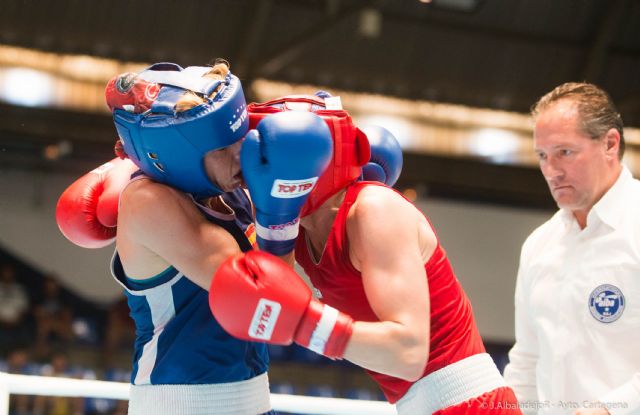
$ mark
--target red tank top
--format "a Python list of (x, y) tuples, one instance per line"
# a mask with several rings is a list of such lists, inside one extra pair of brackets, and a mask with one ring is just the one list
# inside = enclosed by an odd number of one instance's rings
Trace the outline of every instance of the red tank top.
[[(470, 356), (484, 352), (485, 350), (474, 319), (471, 305), (454, 273), (444, 250), (438, 241), (436, 249), (425, 265), (428, 283), (431, 308), (430, 317), (430, 350), (427, 364), (423, 376)], [(318, 265), (313, 261), (306, 240), (305, 232), (302, 227), (296, 242), (295, 254), (296, 259), (309, 277), (314, 287), (320, 291), (323, 302), (351, 316), (354, 320), (365, 321), (380, 321), (369, 305), (364, 289), (360, 272), (355, 269), (349, 258), (348, 241), (346, 229), (347, 214), (363, 188), (372, 185), (385, 186), (375, 182), (359, 182), (348, 187), (344, 200), (338, 212), (329, 234), (323, 254)], [(379, 384), (389, 402), (394, 403), (404, 395), (413, 383), (394, 377), (367, 370), (365, 371)]]

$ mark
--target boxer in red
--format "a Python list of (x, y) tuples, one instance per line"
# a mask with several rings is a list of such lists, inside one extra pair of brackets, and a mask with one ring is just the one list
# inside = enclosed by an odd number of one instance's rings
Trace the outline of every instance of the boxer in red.
[[(512, 390), (508, 388), (484, 347), (476, 326), (469, 301), (458, 281), (430, 222), (416, 207), (392, 189), (379, 183), (358, 181), (363, 166), (369, 159), (367, 136), (355, 127), (347, 113), (339, 108), (333, 97), (322, 95), (313, 97), (295, 97), (265, 104), (251, 111), (270, 113), (289, 110), (307, 110), (320, 115), (333, 132), (333, 158), (311, 192), (282, 196), (273, 189), (286, 178), (270, 176), (270, 163), (286, 162), (287, 158), (295, 159), (295, 153), (269, 157), (268, 142), (262, 142), (259, 134), (246, 137), (241, 156), (243, 174), (258, 210), (262, 204), (273, 214), (282, 204), (282, 211), (291, 216), (291, 197), (306, 197), (300, 212), (299, 231), (297, 218), (289, 220), (286, 232), (267, 227), (258, 228), (258, 240), (263, 250), (237, 255), (223, 263), (216, 273), (209, 292), (209, 301), (214, 316), (229, 333), (239, 338), (279, 344), (297, 343), (331, 358), (348, 360), (364, 368), (381, 387), (390, 403), (395, 403), (400, 415), (515, 414), (521, 413)], [(295, 237), (295, 257), (321, 296), (313, 300), (310, 290), (292, 269), (293, 255), (280, 249)], [(399, 168), (391, 164), (381, 165), (387, 178), (396, 180)], [(277, 253), (283, 261), (268, 252)]]

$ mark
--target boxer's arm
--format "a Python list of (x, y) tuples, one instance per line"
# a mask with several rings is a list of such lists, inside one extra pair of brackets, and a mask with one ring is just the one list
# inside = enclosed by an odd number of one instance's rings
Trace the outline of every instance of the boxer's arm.
[(352, 263), (361, 271), (366, 294), (371, 307), (381, 321), (373, 323), (357, 321), (354, 325), (353, 334), (345, 353), (345, 358), (368, 369), (409, 380), (416, 380), (423, 374), (429, 351), (429, 334), (430, 320), (429, 289), (424, 267), (423, 254), (425, 249), (432, 253), (436, 245), (435, 235), (425, 220), (422, 224), (417, 209), (391, 190), (375, 186), (363, 189), (349, 213), (347, 227)]
[(295, 255), (294, 251), (292, 251), (288, 253), (283, 255), (278, 256), (278, 258), (279, 258), (289, 265), (289, 266), (293, 268), (295, 264)]
[(144, 278), (151, 277), (162, 271), (171, 264), (198, 285), (208, 290), (210, 285), (212, 276), (222, 261), (228, 257), (241, 251), (231, 235), (220, 227), (207, 221), (189, 198), (182, 193), (165, 185), (148, 180), (140, 180), (129, 185), (122, 194), (118, 222), (117, 247), (128, 275), (133, 278)]

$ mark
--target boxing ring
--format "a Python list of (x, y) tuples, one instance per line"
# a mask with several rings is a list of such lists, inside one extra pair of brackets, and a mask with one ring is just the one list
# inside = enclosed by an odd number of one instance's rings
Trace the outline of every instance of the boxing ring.
[[(129, 394), (129, 383), (36, 376), (19, 375), (0, 372), (0, 415), (9, 415), (9, 394), (35, 395), (69, 397), (86, 397), (124, 400), (128, 400)], [(281, 394), (271, 394), (271, 401), (274, 411), (310, 415), (352, 415), (357, 414), (380, 415), (389, 415), (396, 414), (394, 407), (386, 402), (332, 398), (326, 398)]]

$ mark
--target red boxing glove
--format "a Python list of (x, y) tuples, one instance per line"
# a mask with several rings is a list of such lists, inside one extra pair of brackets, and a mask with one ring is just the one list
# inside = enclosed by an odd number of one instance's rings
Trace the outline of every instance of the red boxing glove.
[(59, 198), (56, 209), (56, 220), (59, 228), (65, 237), (76, 245), (87, 248), (99, 248), (109, 245), (116, 237), (118, 205), (120, 194), (130, 179), (131, 174), (138, 169), (129, 159), (123, 160), (116, 158), (81, 177), (68, 187)]
[(149, 82), (141, 78), (135, 73), (126, 73), (113, 77), (108, 83), (105, 90), (105, 96), (108, 107), (112, 111), (116, 108), (125, 110), (134, 113), (141, 113), (149, 110), (156, 99), (158, 95), (160, 88), (159, 84)]
[(244, 254), (227, 259), (219, 268), (214, 276), (209, 293), (209, 302), (212, 313), (225, 330), (236, 338), (252, 341), (262, 341), (273, 344), (288, 345), (295, 342), (316, 352), (331, 358), (342, 358), (353, 329), (353, 318), (312, 298), (310, 290), (298, 275), (283, 261), (269, 253), (258, 251), (250, 251)]

